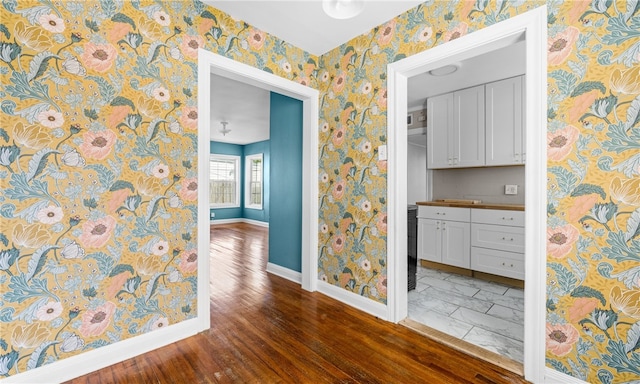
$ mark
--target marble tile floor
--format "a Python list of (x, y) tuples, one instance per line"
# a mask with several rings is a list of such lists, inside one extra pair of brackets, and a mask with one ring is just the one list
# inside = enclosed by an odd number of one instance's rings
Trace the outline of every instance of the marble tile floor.
[(519, 362), (523, 363), (524, 309), (524, 290), (452, 273), (425, 268), (418, 265), (416, 289), (408, 292), (408, 317), (425, 325), (461, 339)]

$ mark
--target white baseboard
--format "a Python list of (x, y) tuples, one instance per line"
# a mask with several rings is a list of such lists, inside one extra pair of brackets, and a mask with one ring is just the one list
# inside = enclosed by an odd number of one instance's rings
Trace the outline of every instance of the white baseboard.
[(365, 312), (384, 320), (388, 320), (388, 310), (387, 306), (333, 285), (327, 283), (323, 281), (318, 281), (318, 291), (328, 296)]
[(547, 384), (589, 384), (584, 381), (574, 377), (555, 370), (549, 367), (545, 367), (545, 379), (544, 383)]
[(294, 282), (300, 284), (302, 283), (302, 274), (299, 272), (271, 263), (267, 263), (266, 272), (276, 275)]
[(61, 383), (84, 375), (175, 342), (194, 335), (204, 330), (201, 322), (197, 317), (186, 321), (134, 337), (58, 361), (0, 380), (1, 384), (18, 383)]
[(251, 219), (241, 218), (233, 218), (231, 219), (218, 219), (210, 220), (210, 225), (215, 225), (235, 223), (245, 223), (269, 228), (269, 223), (267, 222), (260, 221)]

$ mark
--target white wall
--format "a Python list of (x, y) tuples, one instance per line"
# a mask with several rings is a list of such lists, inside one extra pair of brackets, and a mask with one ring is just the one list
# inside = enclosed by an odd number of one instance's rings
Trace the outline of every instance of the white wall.
[(414, 204), (417, 202), (426, 200), (427, 192), (426, 148), (412, 143), (408, 143), (407, 150), (407, 204)]

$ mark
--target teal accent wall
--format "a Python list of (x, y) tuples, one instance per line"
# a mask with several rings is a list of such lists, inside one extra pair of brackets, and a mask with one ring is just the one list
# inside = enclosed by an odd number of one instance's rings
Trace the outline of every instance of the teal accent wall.
[(270, 99), (271, 106), (270, 121), (270, 198), (269, 237), (269, 262), (301, 273), (302, 202), (302, 136), (303, 110), (301, 101), (272, 92)]
[[(245, 145), (243, 151), (245, 157), (251, 155), (263, 153), (263, 205), (261, 210), (255, 209), (243, 208), (242, 215), (243, 218), (265, 222), (269, 222), (270, 192), (269, 190), (270, 186), (270, 141), (264, 141)], [(244, 173), (244, 167), (247, 165), (243, 165), (243, 175)]]
[[(243, 168), (244, 157), (243, 152), (243, 146), (239, 145), (218, 142), (210, 141), (210, 153), (214, 154), (231, 155), (241, 156), (241, 178), (244, 175)], [(242, 181), (241, 186), (241, 200), (240, 207), (210, 209), (210, 212), (215, 213), (215, 220), (238, 218), (242, 217), (244, 189), (244, 184)]]

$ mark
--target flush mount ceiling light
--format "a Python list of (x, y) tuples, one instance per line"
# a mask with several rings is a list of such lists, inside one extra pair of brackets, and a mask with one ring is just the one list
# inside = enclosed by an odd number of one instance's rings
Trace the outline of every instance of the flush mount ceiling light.
[(361, 13), (365, 6), (364, 0), (323, 0), (322, 4), (324, 12), (331, 17), (335, 19), (347, 19), (352, 18), (356, 16)]
[(450, 64), (452, 65), (448, 65), (428, 71), (430, 75), (437, 76), (443, 76), (451, 74), (455, 72), (459, 69), (459, 65), (457, 64)]
[(222, 128), (218, 131), (224, 135), (222, 136), (227, 136), (225, 135), (231, 131), (227, 126), (228, 122), (224, 121), (221, 122)]

